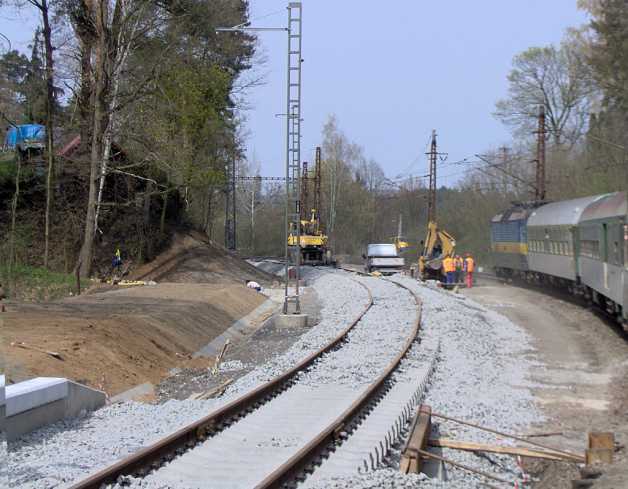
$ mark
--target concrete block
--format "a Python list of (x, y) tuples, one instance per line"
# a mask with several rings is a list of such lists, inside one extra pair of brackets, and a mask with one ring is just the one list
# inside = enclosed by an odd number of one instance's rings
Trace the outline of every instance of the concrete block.
[(264, 316), (274, 311), (278, 307), (276, 303), (271, 300), (267, 300), (243, 318), (234, 322), (229, 328), (198, 351), (192, 355), (196, 357), (202, 356), (211, 357), (215, 356), (219, 353), (227, 339), (233, 343), (242, 339), (249, 335), (262, 326), (265, 322), (259, 323), (257, 320), (262, 316)]
[(95, 410), (105, 405), (107, 397), (105, 393), (71, 381), (63, 378), (37, 378), (6, 387), (6, 432), (7, 440), (11, 441), (33, 430), (66, 418), (73, 418), (83, 413)]
[(38, 377), (6, 387), (6, 415), (10, 417), (29, 410), (67, 397), (69, 390), (67, 378), (56, 378)]
[(279, 314), (274, 319), (276, 327), (280, 329), (292, 329), (303, 328), (307, 327), (308, 323), (308, 316), (305, 314)]

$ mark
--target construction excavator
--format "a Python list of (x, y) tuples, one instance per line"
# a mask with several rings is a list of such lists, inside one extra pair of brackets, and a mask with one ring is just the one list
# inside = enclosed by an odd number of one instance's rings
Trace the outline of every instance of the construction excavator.
[(442, 154), (437, 151), (436, 132), (434, 129), (432, 133), (431, 148), (428, 154), (430, 170), (429, 177), (427, 227), (426, 239), (420, 244), (424, 247), (419, 258), (419, 277), (423, 280), (429, 279), (436, 280), (441, 280), (444, 276), (442, 270), (442, 263), (445, 258), (454, 256), (456, 243), (454, 237), (444, 230), (440, 229), (436, 221), (436, 191), (437, 187), (436, 182), (436, 173), (438, 157)]
[[(296, 229), (291, 229), (288, 238), (288, 246), (295, 247), (300, 243), (301, 263), (311, 265), (326, 265), (333, 264), (333, 258), (328, 246), (328, 236), (324, 233), (320, 218), (321, 196), (321, 148), (316, 147), (316, 163), (313, 178), (308, 171), (308, 163), (303, 161), (301, 186), (300, 242), (297, 242)], [(309, 207), (309, 184), (312, 179), (314, 184), (314, 199), (313, 206)]]
[(454, 237), (447, 232), (440, 229), (435, 221), (430, 221), (428, 224), (426, 237), (423, 243), (423, 251), (419, 258), (419, 275), (422, 280), (440, 280), (442, 277), (442, 262), (444, 258), (454, 256), (456, 243)]

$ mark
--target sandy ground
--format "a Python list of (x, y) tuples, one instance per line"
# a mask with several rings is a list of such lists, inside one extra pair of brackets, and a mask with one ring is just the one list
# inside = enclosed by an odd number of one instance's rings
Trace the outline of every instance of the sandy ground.
[[(177, 239), (170, 250), (136, 272), (134, 276), (158, 281), (158, 285), (133, 287), (111, 287), (107, 290), (48, 303), (8, 303), (6, 313), (0, 313), (0, 370), (4, 368), (11, 382), (34, 376), (60, 376), (69, 378), (106, 391), (111, 396), (145, 382), (157, 383), (173, 368), (191, 363), (188, 357), (265, 301), (265, 297), (245, 287), (244, 280), (252, 278), (266, 286), (274, 279), (237, 257), (210, 246), (193, 236), (184, 236)], [(60, 354), (61, 360), (41, 352), (9, 346), (13, 342), (20, 342)]]
[[(162, 401), (170, 399), (185, 399), (193, 394), (206, 392), (219, 386), (226, 382), (233, 382), (245, 375), (256, 367), (264, 364), (272, 358), (285, 352), (311, 327), (316, 325), (320, 318), (320, 310), (322, 306), (313, 288), (306, 287), (302, 293), (301, 298), (302, 312), (308, 315), (308, 326), (304, 328), (281, 329), (277, 328), (272, 318), (268, 320), (256, 331), (252, 335), (228, 349), (223, 359), (223, 365), (237, 365), (233, 368), (223, 369), (214, 374), (204, 363), (188, 363), (182, 368), (176, 370), (174, 374), (164, 379), (156, 388), (157, 397)], [(283, 290), (274, 289), (281, 295)]]
[[(536, 440), (584, 452), (587, 441), (587, 431), (611, 431), (615, 433), (616, 442), (624, 446), (628, 444), (628, 338), (622, 331), (607, 320), (571, 301), (535, 290), (502, 284), (497, 281), (484, 281), (463, 293), (498, 311), (526, 329), (533, 338), (535, 350), (528, 353), (540, 363), (531, 379), (538, 402), (547, 419), (539, 422), (534, 431), (548, 433), (563, 433), (557, 436), (545, 437)], [(554, 465), (545, 464), (533, 466), (543, 480), (534, 487), (546, 489), (572, 488), (571, 480), (579, 477), (577, 467), (568, 464)], [(628, 463), (627, 448), (615, 452), (615, 463), (603, 469), (603, 475), (593, 483), (595, 489), (619, 489), (628, 487)]]

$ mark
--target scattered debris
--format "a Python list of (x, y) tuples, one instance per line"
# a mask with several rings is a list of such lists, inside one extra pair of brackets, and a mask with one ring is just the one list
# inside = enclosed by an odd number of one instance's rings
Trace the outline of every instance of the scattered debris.
[(230, 344), (230, 340), (228, 339), (227, 339), (220, 352), (216, 357), (214, 366), (211, 368), (212, 375), (216, 375), (218, 372), (223, 358)]
[(194, 393), (190, 395), (188, 399), (193, 400), (207, 400), (212, 398), (219, 397), (223, 395), (227, 387), (232, 383), (234, 379), (232, 378), (227, 380), (218, 386), (204, 392), (198, 393)]
[(460, 424), (468, 426), (504, 437), (509, 438), (541, 448), (549, 451), (553, 454), (555, 454), (571, 461), (580, 462), (584, 462), (585, 458), (584, 456), (542, 444), (520, 437), (473, 423), (472, 423), (441, 414), (436, 413), (432, 413), (433, 416)]
[(50, 351), (39, 348), (35, 346), (29, 345), (23, 342), (11, 342), (10, 345), (14, 347), (17, 347), (29, 350), (35, 351), (46, 354), (55, 358), (62, 361), (64, 360), (60, 353), (54, 351)]
[(434, 447), (442, 447), (468, 451), (477, 452), (499, 453), (504, 454), (559, 461), (570, 460), (558, 454), (543, 451), (533, 450), (522, 447), (484, 444), (480, 443), (463, 441), (441, 438), (428, 440), (428, 445)]
[(586, 451), (586, 464), (587, 466), (595, 464), (609, 464), (613, 462), (613, 455), (615, 447), (613, 432), (590, 432), (588, 435), (588, 447)]
[(400, 471), (405, 474), (409, 473), (413, 473), (417, 474), (422, 472), (422, 458), (420, 451), (426, 449), (428, 437), (431, 429), (431, 407), (426, 405), (420, 405), (417, 411), (410, 429), (408, 438), (403, 449), (400, 464)]
[(565, 432), (549, 432), (545, 433), (539, 433), (525, 434), (519, 435), (524, 438), (544, 437), (559, 436), (563, 436)]

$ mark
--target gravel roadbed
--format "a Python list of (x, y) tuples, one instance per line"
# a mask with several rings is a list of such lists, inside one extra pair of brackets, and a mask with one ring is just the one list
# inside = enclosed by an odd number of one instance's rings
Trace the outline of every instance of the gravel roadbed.
[[(413, 347), (409, 356), (417, 361), (425, 360), (436, 352), (438, 359), (423, 403), (431, 406), (433, 411), (509, 433), (519, 433), (543, 417), (535, 405), (530, 383), (527, 379), (532, 368), (539, 368), (535, 359), (525, 355), (532, 349), (530, 339), (522, 329), (503, 316), (465, 297), (401, 276), (392, 277), (415, 292), (423, 302), (420, 348)], [(500, 484), (448, 465), (441, 467), (429, 461), (425, 466), (426, 474), (404, 475), (399, 472), (400, 444), (396, 445), (381, 468), (374, 471), (347, 476), (331, 477), (314, 485), (317, 489), (328, 488), (374, 489), (379, 488), (448, 488), (471, 489), (486, 487), (485, 482)], [(483, 456), (458, 450), (430, 448), (432, 452), (455, 461), (512, 481), (520, 479), (521, 473), (513, 457), (494, 454)], [(509, 440), (500, 439), (489, 433), (432, 417), (432, 436), (484, 443), (510, 444)]]
[(364, 308), (368, 302), (368, 292), (347, 274), (340, 272), (333, 273), (318, 272), (311, 283), (323, 305), (320, 322), (300, 337), (286, 353), (259, 367), (232, 384), (221, 398), (204, 401), (195, 400), (171, 401), (156, 405), (128, 402), (108, 406), (81, 418), (62, 421), (28, 434), (9, 445), (9, 479), (12, 487), (45, 489), (63, 487), (109, 464), (206, 415), (221, 406), (280, 374), (328, 342), (343, 330)]
[[(354, 279), (366, 284), (373, 294), (374, 305), (348, 335), (347, 341), (339, 348), (325, 355), (309, 369), (300, 375), (292, 387), (248, 416), (162, 467), (141, 481), (132, 481), (130, 487), (154, 488), (199, 489), (206, 487), (206, 481), (211, 480), (211, 488), (253, 487), (307, 443), (338, 416), (378, 377), (401, 350), (411, 331), (417, 312), (415, 301), (410, 293), (387, 281), (370, 277), (358, 277)], [(246, 470), (240, 470), (242, 460), (247, 460)], [(282, 370), (290, 366), (282, 364)]]

